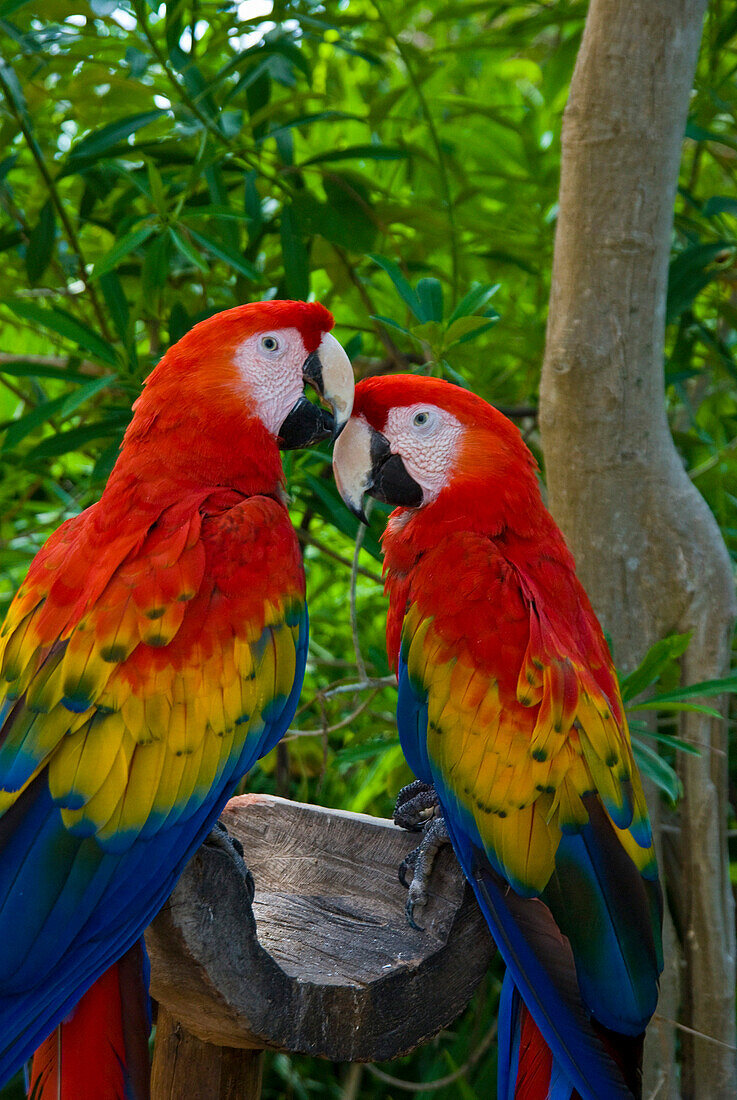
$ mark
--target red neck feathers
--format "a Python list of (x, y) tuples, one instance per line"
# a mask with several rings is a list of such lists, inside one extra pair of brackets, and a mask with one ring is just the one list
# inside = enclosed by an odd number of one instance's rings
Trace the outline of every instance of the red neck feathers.
[(236, 347), (253, 333), (291, 326), (299, 327), (308, 354), (318, 346), (323, 332), (331, 327), (332, 319), (328, 311), (317, 303), (282, 301), (251, 304), (224, 311), (195, 326), (168, 351), (146, 381), (144, 391), (133, 406), (134, 414), (103, 498), (111, 505), (117, 498), (155, 500), (161, 504), (176, 500), (185, 489), (227, 486), (249, 495), (256, 493), (275, 494), (283, 480), (281, 456), (274, 436), (265, 428), (250, 406), (247, 390), (235, 364)]

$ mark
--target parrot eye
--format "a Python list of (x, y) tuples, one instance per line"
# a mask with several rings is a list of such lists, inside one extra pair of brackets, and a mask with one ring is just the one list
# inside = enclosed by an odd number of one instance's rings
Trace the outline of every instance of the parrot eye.
[(429, 411), (425, 410), (420, 410), (413, 415), (412, 422), (414, 427), (428, 430), (434, 422), (434, 419)]
[(263, 350), (272, 355), (280, 350), (280, 342), (276, 336), (269, 334), (262, 337), (260, 342), (262, 350)]

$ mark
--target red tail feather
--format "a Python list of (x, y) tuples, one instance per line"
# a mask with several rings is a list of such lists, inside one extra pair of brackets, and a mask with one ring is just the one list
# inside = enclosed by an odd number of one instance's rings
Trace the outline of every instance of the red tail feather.
[(149, 1100), (148, 1020), (147, 999), (143, 977), (141, 945), (137, 944), (93, 984), (70, 1014), (35, 1052), (32, 1065), (29, 1094), (32, 1100)]
[(545, 1042), (531, 1015), (522, 1004), (520, 1018), (520, 1035), (518, 1067), (514, 1096), (516, 1100), (547, 1100), (553, 1064), (552, 1052)]

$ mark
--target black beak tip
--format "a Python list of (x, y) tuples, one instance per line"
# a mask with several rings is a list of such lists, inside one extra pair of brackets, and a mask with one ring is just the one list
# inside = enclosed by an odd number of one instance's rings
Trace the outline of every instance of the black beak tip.
[(362, 503), (356, 504), (351, 503), (346, 500), (345, 503), (351, 513), (363, 524), (368, 527), (369, 525), (369, 520), (363, 508)]

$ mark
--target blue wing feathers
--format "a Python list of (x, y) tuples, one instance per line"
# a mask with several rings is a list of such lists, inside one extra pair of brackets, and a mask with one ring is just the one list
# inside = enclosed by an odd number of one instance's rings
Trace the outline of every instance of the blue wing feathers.
[(307, 654), (308, 625), (305, 611), (298, 638), (294, 684), (288, 697), (275, 709), (260, 735), (248, 736), (240, 754), (221, 771), (207, 801), (186, 817), (167, 819), (152, 836), (141, 833), (135, 843), (121, 851), (103, 850), (93, 837), (74, 836), (64, 827), (59, 809), (52, 801), (43, 771), (0, 819), (0, 929), (0, 1082), (8, 1078), (64, 1018), (95, 979), (132, 946), (169, 896), (187, 861), (213, 827), (231, 793), (232, 787), (262, 754), (274, 746), (287, 729), (297, 707)]
[(427, 783), (432, 783), (432, 775), (426, 747), (426, 736), (428, 716), (427, 711), (427, 693), (419, 694), (411, 682), (406, 663), (400, 653), (398, 669), (398, 687), (397, 720), (401, 746), (408, 764), (417, 778)]
[[(511, 889), (482, 847), (476, 826), (432, 768), (427, 753), (427, 694), (411, 683), (405, 662), (400, 658), (397, 715), (401, 744), (411, 769), (426, 782), (434, 782), (454, 849), (508, 968), (499, 1009), (499, 1100), (511, 1100), (515, 1092), (520, 1038), (520, 996), (554, 1055), (549, 1100), (568, 1100), (575, 1087), (582, 1100), (632, 1100), (633, 1093), (620, 1068), (602, 1042), (591, 1017), (591, 1012), (608, 1027), (634, 1036), (643, 1030), (654, 1008), (653, 997), (657, 995), (657, 952), (652, 933), (659, 916), (641, 928), (627, 911), (628, 892), (616, 897), (617, 882), (625, 881), (641, 892), (654, 884), (646, 884), (614, 836), (608, 837), (598, 817), (584, 832), (564, 837), (561, 846), (561, 871), (549, 898), (540, 900)], [(580, 896), (581, 911), (562, 928), (558, 910), (575, 894), (581, 879), (588, 885)], [(592, 914), (599, 916), (605, 931), (599, 939), (591, 929)], [(577, 947), (586, 939), (589, 953), (583, 952), (579, 979)], [(613, 839), (620, 854), (612, 864), (609, 841)], [(629, 865), (624, 880), (618, 877), (623, 868), (622, 859)], [(572, 933), (574, 951), (562, 933)], [(610, 972), (606, 967), (613, 956), (618, 960)], [(551, 895), (564, 886), (559, 900)], [(621, 995), (623, 981), (628, 992)]]

